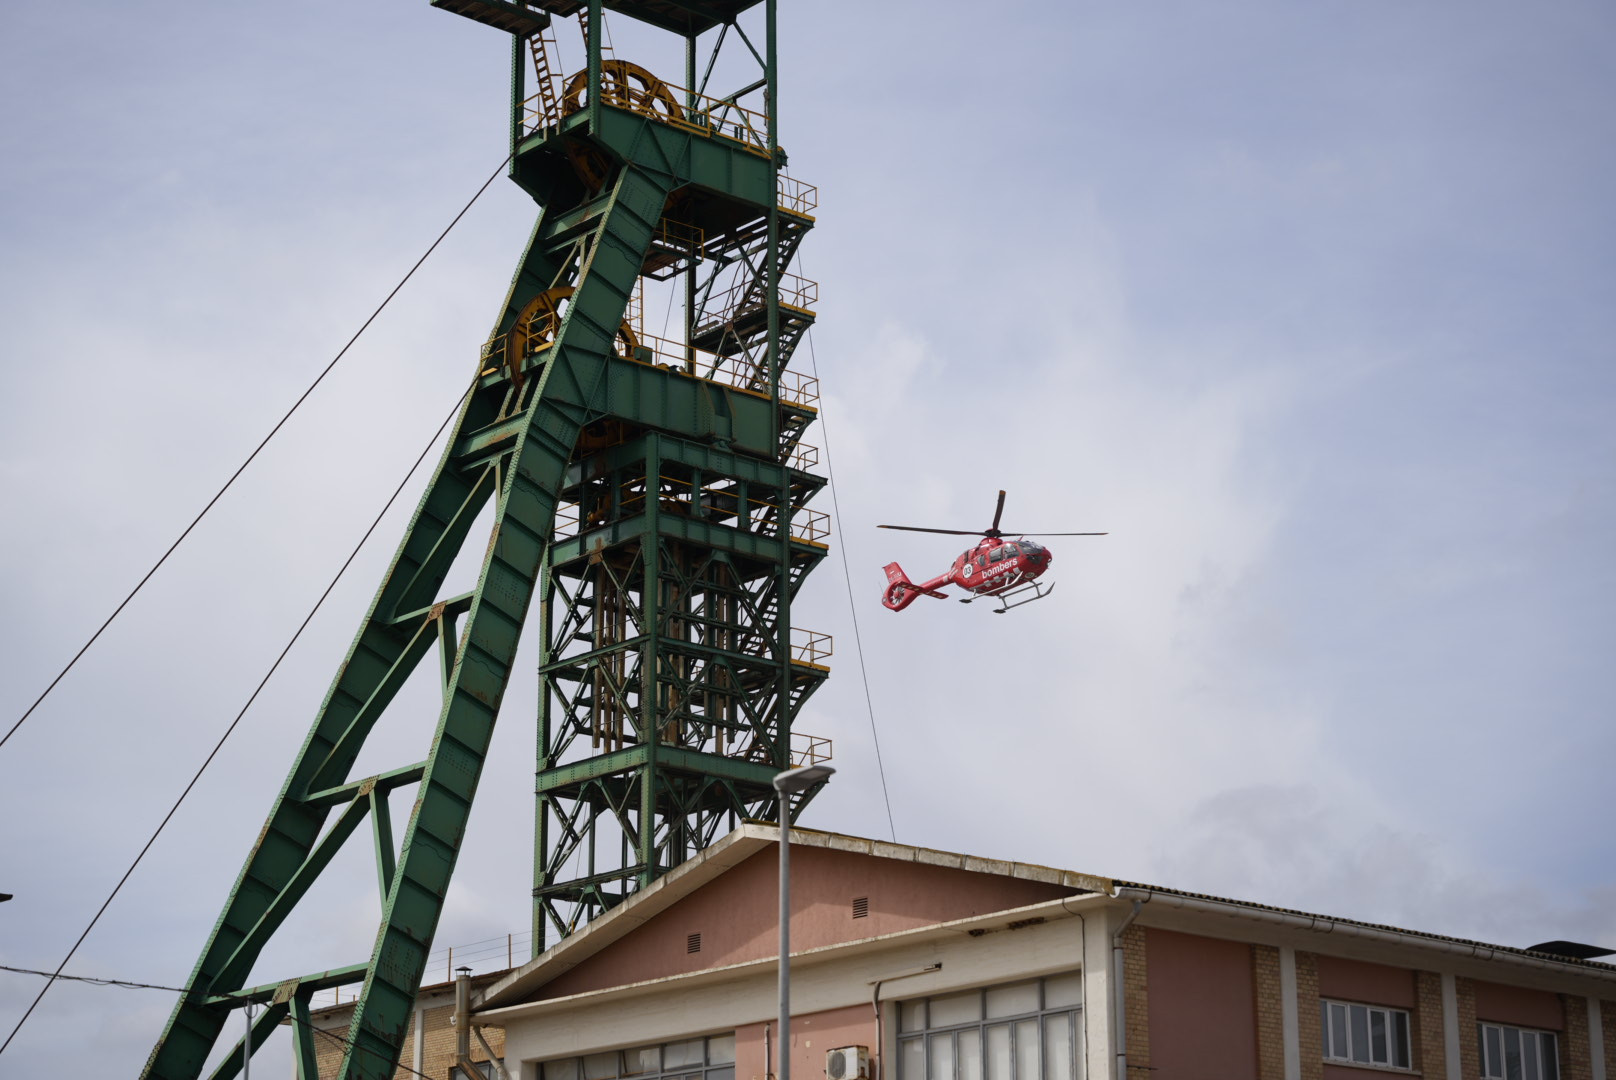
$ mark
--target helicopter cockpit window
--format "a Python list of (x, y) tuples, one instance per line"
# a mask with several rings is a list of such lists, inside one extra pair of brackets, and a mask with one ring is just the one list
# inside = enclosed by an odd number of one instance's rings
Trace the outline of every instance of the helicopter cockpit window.
[(993, 549), (989, 555), (990, 561), (997, 562), (1001, 561), (1009, 555), (1014, 555), (1014, 549), (1009, 545), (998, 547)]

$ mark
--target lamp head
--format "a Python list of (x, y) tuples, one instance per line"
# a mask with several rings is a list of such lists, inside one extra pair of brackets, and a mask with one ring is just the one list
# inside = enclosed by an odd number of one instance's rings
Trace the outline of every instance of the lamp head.
[(828, 765), (810, 765), (777, 773), (773, 779), (773, 785), (779, 794), (784, 795), (800, 793), (827, 779), (837, 771)]

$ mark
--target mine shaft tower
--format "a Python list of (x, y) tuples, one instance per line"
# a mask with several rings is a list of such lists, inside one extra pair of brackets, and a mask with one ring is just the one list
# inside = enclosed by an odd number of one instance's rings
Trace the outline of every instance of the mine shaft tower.
[[(787, 271), (814, 218), (815, 190), (785, 176), (777, 129), (776, 0), (432, 0), (434, 5), (511, 35), (511, 176), (541, 207), (443, 456), (143, 1075), (173, 1079), (199, 1077), (235, 1008), (262, 1005), (250, 1029), (210, 1075), (223, 1080), (288, 1016), (300, 1078), (316, 1077), (310, 997), (321, 989), (360, 983), (340, 1077), (384, 1078), (394, 1073), (529, 607), (537, 595), (541, 628), (533, 905), (535, 954), (667, 872), (744, 818), (776, 816), (775, 773), (829, 756), (825, 740), (793, 738), (792, 719), (828, 673), (829, 638), (792, 627), (791, 600), (827, 551), (828, 517), (806, 506), (825, 484), (803, 435), (816, 416), (817, 382), (788, 366), (814, 315), (815, 285)], [(349, 966), (246, 986), (261, 951), (343, 845), (369, 819), (383, 910), (369, 958)], [(410, 673), (436, 653), (443, 696), (426, 757), (361, 780), (348, 774)], [(684, 85), (671, 84), (603, 44), (604, 9), (684, 39)], [(441, 596), (450, 568), (483, 515), (493, 520), (474, 591)], [(644, 328), (646, 285), (681, 296), (682, 326), (659, 338)], [(756, 80), (717, 97), (706, 85), (723, 50), (755, 60)], [(395, 843), (387, 795), (410, 785), (417, 794), (401, 839)], [(561, 39), (581, 41), (582, 68), (568, 74), (559, 62)]]

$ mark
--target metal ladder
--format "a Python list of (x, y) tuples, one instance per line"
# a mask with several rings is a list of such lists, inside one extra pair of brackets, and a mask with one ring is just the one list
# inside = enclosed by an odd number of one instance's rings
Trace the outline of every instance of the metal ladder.
[(556, 91), (554, 74), (550, 62), (550, 50), (557, 45), (552, 29), (548, 26), (529, 38), (529, 43), (541, 113), (538, 126), (547, 127), (560, 122), (560, 104)]

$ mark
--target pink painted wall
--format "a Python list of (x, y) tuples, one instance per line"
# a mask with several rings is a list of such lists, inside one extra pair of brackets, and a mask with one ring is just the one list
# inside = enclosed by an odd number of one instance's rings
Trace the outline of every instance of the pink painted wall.
[[(1063, 886), (817, 848), (794, 846), (791, 853), (792, 887), (791, 946), (795, 952), (1056, 899), (1076, 893)], [(778, 863), (772, 846), (743, 862), (538, 991), (543, 999), (771, 957), (777, 952)], [(853, 919), (852, 901), (868, 896), (868, 917)], [(701, 951), (687, 953), (688, 934), (701, 934)]]
[(1477, 1019), (1526, 1027), (1561, 1031), (1565, 1025), (1564, 1010), (1559, 996), (1551, 992), (1528, 989), (1481, 981), (1474, 983)]
[(1416, 1004), (1414, 974), (1412, 970), (1341, 958), (1319, 955), (1317, 961), (1320, 997), (1371, 1004), (1387, 1005), (1412, 1010)]
[(1149, 1057), (1153, 1080), (1205, 1080), (1210, 1063), (1215, 1061), (1218, 1080), (1257, 1080), (1257, 1043), (1254, 975), (1251, 951), (1247, 944), (1150, 928), (1146, 932), (1146, 949), (1150, 1044)]
[[(834, 1048), (862, 1045), (870, 1051), (874, 1073), (877, 1044), (873, 1008), (863, 1005), (791, 1017), (791, 1076), (796, 1077), (825, 1077), (825, 1052)], [(740, 1026), (736, 1030), (736, 1080), (764, 1080), (773, 1067), (764, 1056), (764, 1023)]]

